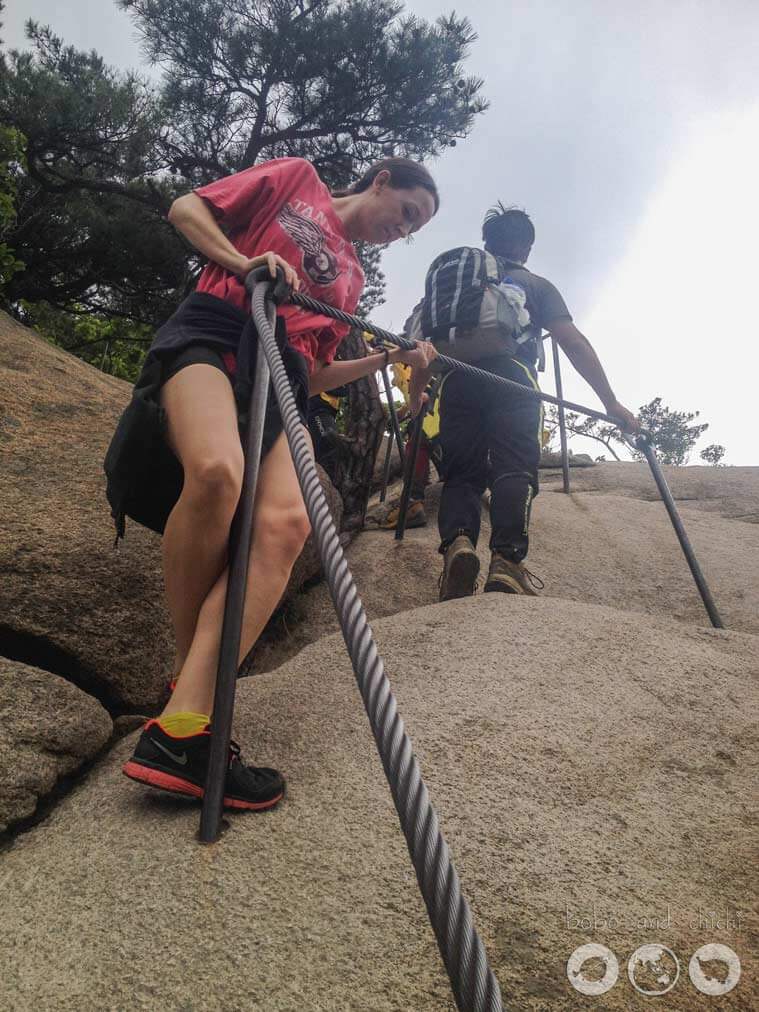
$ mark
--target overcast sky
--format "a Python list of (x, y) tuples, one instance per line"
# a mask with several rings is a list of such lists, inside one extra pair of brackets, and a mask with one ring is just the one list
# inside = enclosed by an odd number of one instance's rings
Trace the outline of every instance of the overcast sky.
[[(373, 317), (378, 324), (398, 329), (422, 291), (427, 265), (440, 251), (460, 244), (479, 244), (481, 217), (496, 200), (526, 208), (534, 220), (538, 237), (528, 267), (552, 280), (564, 295), (577, 324), (595, 346), (619, 399), (633, 410), (658, 395), (674, 410), (699, 410), (710, 426), (697, 449), (714, 442), (727, 446), (726, 463), (759, 465), (759, 440), (753, 426), (759, 365), (753, 291), (757, 287), (755, 237), (759, 232), (759, 57), (759, 2), (751, 0), (483, 0), (470, 16), (479, 35), (466, 69), (484, 78), (491, 109), (478, 119), (472, 135), (430, 166), (441, 188), (442, 210), (411, 245), (397, 244), (384, 256), (388, 301)], [(97, 49), (111, 64), (139, 68), (140, 52), (131, 20), (107, 0), (9, 0), (2, 35), (8, 45), (24, 47), (23, 22), (27, 16), (46, 23), (76, 47)], [(566, 397), (598, 408), (596, 396), (565, 362), (563, 372)], [(407, 8), (430, 20), (452, 8), (435, 0), (413, 0)], [(600, 445), (575, 442), (574, 449), (602, 453)], [(554, 390), (550, 365), (540, 384)]]

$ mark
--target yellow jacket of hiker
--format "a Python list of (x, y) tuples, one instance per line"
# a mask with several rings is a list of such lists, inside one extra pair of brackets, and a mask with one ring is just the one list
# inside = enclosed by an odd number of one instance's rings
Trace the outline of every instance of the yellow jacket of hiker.
[[(439, 435), (440, 427), (439, 405), (440, 401), (439, 393), (443, 383), (438, 389), (438, 395), (425, 416), (423, 424), (423, 433), (430, 441)], [(391, 367), (393, 374), (393, 384), (403, 396), (405, 403), (409, 404), (409, 384), (411, 368), (403, 363), (393, 363)]]

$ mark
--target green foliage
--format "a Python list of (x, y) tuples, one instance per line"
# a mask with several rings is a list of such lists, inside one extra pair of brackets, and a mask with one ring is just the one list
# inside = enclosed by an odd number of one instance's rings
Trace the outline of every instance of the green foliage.
[(144, 324), (138, 324), (122, 319), (105, 319), (83, 309), (80, 316), (73, 312), (61, 312), (43, 301), (32, 304), (23, 303), (20, 308), (22, 321), (33, 327), (51, 343), (71, 352), (105, 372), (133, 383), (138, 375), (147, 349), (152, 339), (152, 328)]
[[(661, 462), (676, 465), (683, 465), (687, 463), (691, 451), (700, 437), (708, 428), (708, 423), (690, 425), (692, 421), (699, 417), (699, 412), (686, 412), (672, 411), (662, 403), (661, 397), (657, 397), (639, 409), (639, 418), (643, 429), (649, 433), (653, 445)], [(638, 459), (643, 459), (643, 454), (635, 450), (633, 455)]]
[(381, 259), (386, 247), (364, 243), (356, 243), (356, 251), (365, 274), (366, 282), (360, 299), (356, 309), (356, 315), (367, 319), (374, 308), (383, 303), (385, 277), (380, 267)]
[(23, 137), (14, 128), (0, 127), (0, 294), (4, 291), (8, 283), (24, 266), (23, 262), (17, 257), (13, 248), (5, 239), (14, 225), (17, 217), (16, 206), (18, 179), (23, 167)]
[(25, 53), (11, 52), (0, 68), (0, 115), (24, 136), (24, 161), (16, 177), (15, 221), (6, 239), (26, 268), (5, 286), (5, 307), (15, 311), (22, 302), (44, 301), (59, 309), (78, 313), (87, 308), (100, 316), (150, 322), (165, 318), (185, 288), (194, 262), (182, 240), (162, 215), (178, 192), (173, 183), (156, 175), (161, 165), (157, 148), (160, 130), (160, 111), (151, 90), (133, 75), (112, 72), (96, 53), (81, 53), (65, 45), (48, 30), (29, 21), (27, 28), (34, 50)]
[(726, 448), (720, 444), (711, 444), (700, 452), (700, 458), (710, 465), (715, 466), (724, 466), (720, 463), (726, 452)]
[(413, 16), (402, 17), (403, 5), (393, 0), (266, 0), (253, 4), (248, 0), (118, 0), (121, 7), (132, 14), (150, 60), (161, 65), (165, 73), (162, 96), (167, 112), (163, 147), (170, 165), (195, 185), (266, 158), (294, 155), (310, 159), (330, 186), (343, 185), (389, 151), (420, 159), (436, 154), (470, 131), (474, 116), (487, 107), (478, 94), (483, 81), (463, 75), (462, 62), (476, 36), (467, 19), (452, 14), (431, 24)]

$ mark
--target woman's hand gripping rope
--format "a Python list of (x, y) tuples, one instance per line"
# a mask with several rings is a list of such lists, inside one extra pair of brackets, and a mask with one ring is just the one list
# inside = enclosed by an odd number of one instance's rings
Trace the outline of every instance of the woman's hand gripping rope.
[(249, 272), (259, 267), (267, 266), (272, 279), (280, 282), (282, 277), (278, 275), (278, 267), (284, 276), (284, 281), (291, 290), (298, 291), (301, 286), (301, 282), (294, 268), (284, 259), (271, 250), (252, 258), (241, 258), (241, 264), (236, 273), (246, 278)]

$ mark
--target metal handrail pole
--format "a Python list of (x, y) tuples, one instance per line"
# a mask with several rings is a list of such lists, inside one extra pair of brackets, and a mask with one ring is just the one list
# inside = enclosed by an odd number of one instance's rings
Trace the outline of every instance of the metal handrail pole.
[[(563, 493), (569, 493), (570, 487), (567, 438), (564, 408), (563, 403), (559, 403), (558, 410), (563, 479)], [(557, 400), (563, 402), (563, 394), (558, 343), (552, 334), (551, 339)]]
[(664, 503), (711, 623), (716, 628), (725, 628), (689, 540), (672, 495), (662, 471), (651, 442), (644, 434), (634, 439), (634, 444), (645, 456), (662, 499)]
[(393, 438), (392, 428), (388, 424), (387, 435), (387, 444), (383, 466), (383, 470), (382, 485), (379, 500), (380, 504), (384, 502), (386, 497), (392, 462)]
[[(438, 354), (433, 364), (437, 369), (453, 368), (488, 382), (496, 382), (532, 397), (584, 414), (589, 417), (614, 424), (624, 433), (624, 423), (619, 419), (600, 411), (559, 398), (534, 388), (524, 386), (506, 378), (495, 375), (470, 364)], [(672, 498), (652, 450), (647, 444), (639, 447), (646, 457), (666, 506), (706, 608), (713, 625), (718, 628), (724, 627), (689, 543)], [(397, 335), (321, 302), (301, 293), (291, 293), (289, 297), (296, 304), (313, 310), (361, 329), (381, 339), (407, 350), (414, 350), (416, 342)]]
[(408, 448), (406, 452), (406, 465), (404, 469), (404, 479), (399, 508), (398, 518), (395, 529), (395, 540), (403, 540), (407, 514), (411, 491), (421, 440), (424, 417), (425, 412), (422, 410), (412, 424)]
[[(265, 355), (258, 353), (256, 360), (247, 421), (243, 485), (230, 535), (229, 558), (229, 572), (213, 706), (209, 760), (198, 835), (202, 843), (214, 843), (220, 834), (226, 772), (228, 767), (236, 685), (252, 531), (253, 509), (260, 465), (265, 414), (269, 381), (269, 368)], [(270, 303), (270, 318), (274, 328), (276, 307)]]
[(403, 439), (392, 393), (392, 386), (387, 372), (387, 368), (383, 367), (381, 371), (387, 399), (391, 427), (395, 437), (401, 461), (403, 459)]

